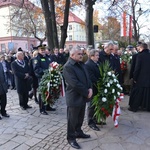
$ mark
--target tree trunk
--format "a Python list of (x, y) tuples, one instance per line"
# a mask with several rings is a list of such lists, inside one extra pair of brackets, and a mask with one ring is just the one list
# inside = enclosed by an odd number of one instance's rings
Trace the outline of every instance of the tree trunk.
[(69, 12), (70, 4), (70, 0), (66, 0), (65, 9), (64, 13), (64, 17), (63, 24), (61, 28), (61, 35), (60, 48), (64, 48), (67, 36), (67, 32), (68, 22)]
[(53, 37), (52, 39), (53, 35), (53, 31), (52, 24), (51, 13), (49, 9), (49, 4), (47, 0), (41, 0), (41, 3), (43, 11), (45, 17), (46, 29), (46, 33), (47, 37), (48, 47), (51, 49), (49, 50), (53, 50), (54, 46)]
[(86, 36), (87, 46), (92, 46), (94, 48), (95, 47), (94, 42), (94, 37), (93, 22), (93, 5), (94, 5), (96, 0), (95, 1), (91, 0), (87, 0), (85, 1), (86, 9), (86, 22), (85, 20), (86, 24)]
[(56, 19), (55, 12), (55, 7), (54, 0), (49, 0), (51, 11), (52, 24), (53, 32), (53, 38), (54, 46), (55, 48), (59, 48), (58, 36), (57, 29)]

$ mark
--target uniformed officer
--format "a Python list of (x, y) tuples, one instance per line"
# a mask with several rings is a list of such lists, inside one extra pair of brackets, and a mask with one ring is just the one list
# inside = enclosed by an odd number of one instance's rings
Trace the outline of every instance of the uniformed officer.
[[(50, 65), (51, 61), (50, 57), (47, 56), (45, 52), (45, 46), (41, 45), (39, 46), (38, 47), (38, 54), (36, 58), (34, 60), (33, 65), (33, 69), (38, 79), (38, 83), (39, 83), (44, 73), (44, 69), (45, 70), (49, 68), (49, 63)], [(49, 114), (45, 111), (47, 110), (51, 111), (55, 111), (55, 109), (50, 107), (49, 105), (47, 106), (45, 106), (41, 98), (41, 94), (39, 92), (39, 103), (40, 113), (44, 115), (48, 115)]]

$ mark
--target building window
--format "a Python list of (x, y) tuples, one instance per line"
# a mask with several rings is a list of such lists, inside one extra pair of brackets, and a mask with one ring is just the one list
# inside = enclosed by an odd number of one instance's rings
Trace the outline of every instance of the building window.
[(72, 30), (72, 25), (69, 25), (69, 30)]
[(6, 52), (6, 48), (5, 44), (1, 44), (1, 52)]
[(69, 41), (72, 41), (72, 35), (69, 35)]

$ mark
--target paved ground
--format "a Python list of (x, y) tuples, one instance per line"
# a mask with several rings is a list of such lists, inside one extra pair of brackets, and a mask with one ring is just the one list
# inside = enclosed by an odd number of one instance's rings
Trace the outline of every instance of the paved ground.
[[(66, 111), (65, 98), (60, 98), (56, 104), (57, 112), (49, 112), (49, 115), (47, 116), (40, 115), (37, 104), (35, 104), (33, 100), (30, 100), (29, 103), (33, 108), (25, 111), (21, 110), (18, 104), (18, 98), (15, 90), (10, 90), (8, 94), (8, 98), (7, 111), (10, 115), (10, 118), (3, 118), (0, 122), (0, 150), (74, 150), (67, 144), (66, 137)], [(119, 126), (118, 128), (114, 128), (112, 120), (110, 116), (107, 120), (107, 125), (102, 127), (101, 126), (101, 131), (94, 131), (90, 129), (87, 125), (86, 121), (84, 122), (83, 129), (85, 132), (91, 135), (91, 139), (79, 139), (77, 140), (83, 150), (144, 150), (150, 150), (150, 113), (141, 111), (135, 113), (127, 111), (128, 97), (127, 95), (121, 103), (122, 113), (120, 117)]]

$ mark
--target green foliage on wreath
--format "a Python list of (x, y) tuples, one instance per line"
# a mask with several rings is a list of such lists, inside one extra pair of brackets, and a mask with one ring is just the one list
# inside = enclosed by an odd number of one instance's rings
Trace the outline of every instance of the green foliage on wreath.
[(43, 75), (39, 84), (38, 91), (41, 95), (42, 100), (46, 105), (47, 103), (46, 98), (46, 94), (45, 94), (47, 91), (47, 85), (50, 80), (51, 77), (50, 76), (49, 70), (45, 70), (44, 73), (44, 75)]
[(100, 65), (99, 68), (100, 74), (100, 78), (97, 83), (97, 88), (98, 92), (97, 95), (95, 95), (92, 101), (92, 107), (93, 105), (95, 109), (95, 113), (94, 115), (97, 121), (97, 122), (104, 121), (105, 121), (106, 117), (107, 117), (112, 114), (114, 104), (115, 104), (116, 99), (120, 96), (120, 92), (122, 91), (122, 88), (119, 83), (117, 79), (117, 77), (112, 70), (108, 61), (106, 61)]

